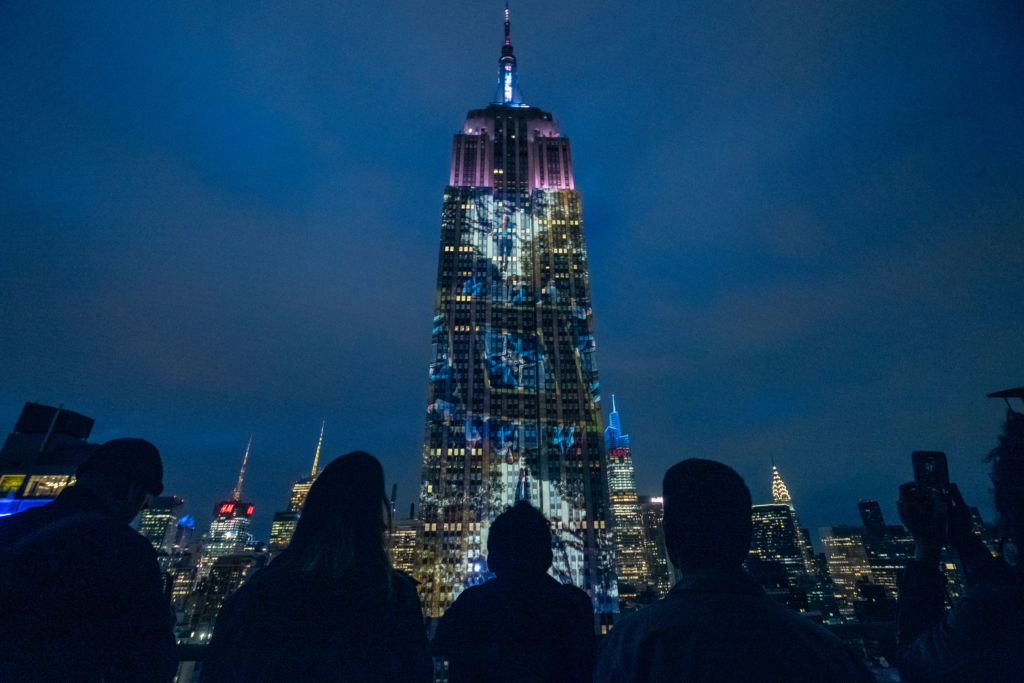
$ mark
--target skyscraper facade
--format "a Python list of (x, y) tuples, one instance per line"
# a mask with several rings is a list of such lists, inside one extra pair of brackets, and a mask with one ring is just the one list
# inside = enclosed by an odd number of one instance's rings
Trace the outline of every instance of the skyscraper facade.
[(883, 586), (888, 596), (894, 599), (898, 597), (899, 578), (909, 560), (913, 558), (914, 546), (913, 537), (901, 526), (886, 525), (881, 508), (878, 501), (859, 501), (858, 507), (864, 526), (863, 543), (867, 556), (873, 579), (878, 584)]
[(420, 518), (423, 523), (421, 589), (428, 615), (438, 617), (471, 580), (485, 550), (488, 525), (500, 512), (518, 500), (527, 500), (548, 516), (554, 533), (554, 576), (588, 591), (598, 612), (615, 611), (617, 600), (610, 531), (588, 269), (579, 192), (575, 188), (569, 142), (549, 113), (522, 103), (506, 8), (497, 95), (491, 106), (470, 111), (461, 130), (454, 135), (449, 182), (444, 192), (420, 499)]
[(252, 444), (252, 438), (250, 438), (245, 453), (236, 486), (232, 494), (232, 499), (219, 502), (214, 507), (209, 531), (204, 540), (204, 560), (200, 565), (208, 565), (210, 560), (242, 551), (254, 541), (251, 531), (251, 524), (254, 508), (253, 504), (242, 501), (242, 488), (245, 471)]
[(675, 580), (673, 570), (670, 565), (663, 531), (664, 511), (663, 496), (638, 496), (640, 522), (643, 535), (643, 546), (648, 573), (648, 586), (645, 594), (640, 597), (640, 602), (652, 602), (667, 595)]
[(417, 519), (394, 520), (389, 535), (389, 549), (393, 568), (412, 574), (418, 570), (418, 561), (420, 554), (419, 546), (422, 533), (422, 523)]
[(859, 597), (859, 584), (873, 584), (874, 580), (863, 540), (863, 528), (851, 526), (822, 527), (820, 534), (830, 573), (833, 580), (842, 613), (850, 619), (854, 616), (854, 606)]
[(140, 514), (139, 521), (139, 533), (149, 540), (156, 550), (166, 549), (167, 545), (173, 545), (178, 526), (178, 510), (184, 504), (184, 500), (177, 496), (163, 496), (155, 498)]
[(295, 482), (290, 490), (288, 509), (274, 513), (269, 542), (269, 547), (272, 552), (279, 552), (285, 549), (290, 543), (309, 492), (319, 473), (319, 459), (323, 442), (325, 426), (325, 420), (321, 426), (321, 430), (315, 452), (314, 461), (310, 475), (302, 478)]
[(791, 585), (795, 585), (808, 574), (799, 531), (792, 511), (787, 505), (777, 504), (752, 505), (752, 551), (761, 561), (777, 563), (783, 567)]
[[(209, 532), (203, 539), (201, 555), (192, 571), (182, 568), (182, 580), (189, 580), (193, 587), (184, 599), (185, 624), (181, 633), (182, 638), (195, 642), (204, 642), (210, 638), (217, 615), (226, 598), (243, 583), (248, 576), (266, 563), (268, 556), (266, 545), (256, 542), (251, 530), (254, 505), (243, 500), (242, 493), (245, 472), (252, 445), (251, 437), (244, 455), (237, 483), (230, 500), (222, 501), (215, 506)], [(173, 590), (180, 595), (178, 583), (176, 579)]]
[(616, 557), (615, 565), (618, 582), (620, 605), (625, 609), (637, 603), (650, 580), (643, 538), (629, 435), (623, 433), (620, 418), (612, 395), (612, 410), (609, 415), (609, 424), (604, 433), (607, 466), (610, 509), (613, 525), (613, 534)]
[(784, 567), (791, 586), (795, 586), (812, 574), (812, 551), (801, 530), (800, 524), (788, 488), (783, 481), (777, 468), (773, 464), (772, 471), (772, 504), (752, 505), (752, 517), (753, 527), (751, 551), (762, 561), (779, 563)]

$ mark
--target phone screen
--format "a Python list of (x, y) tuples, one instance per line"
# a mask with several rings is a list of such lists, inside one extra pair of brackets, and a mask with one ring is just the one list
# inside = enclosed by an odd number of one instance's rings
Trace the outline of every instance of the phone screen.
[(948, 495), (949, 487), (948, 467), (946, 456), (943, 452), (915, 451), (912, 456), (914, 469), (915, 481), (919, 491), (930, 491), (940, 495)]

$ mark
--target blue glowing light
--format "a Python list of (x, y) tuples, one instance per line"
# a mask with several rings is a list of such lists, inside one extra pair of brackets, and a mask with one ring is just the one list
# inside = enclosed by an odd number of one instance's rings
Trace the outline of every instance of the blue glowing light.
[(9, 516), (33, 507), (37, 507), (52, 502), (53, 499), (18, 499), (11, 497), (0, 499), (0, 517)]

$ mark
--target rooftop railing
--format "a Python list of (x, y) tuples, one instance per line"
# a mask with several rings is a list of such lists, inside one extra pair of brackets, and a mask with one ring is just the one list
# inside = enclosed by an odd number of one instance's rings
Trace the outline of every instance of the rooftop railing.
[[(896, 639), (896, 622), (867, 622), (838, 625), (826, 625), (826, 628), (852, 647), (866, 662), (880, 683), (895, 683), (901, 680), (895, 667)], [(202, 664), (206, 657), (209, 645), (205, 644), (186, 644), (178, 644), (179, 669), (174, 683), (192, 683), (197, 680)], [(442, 658), (434, 658), (434, 683), (448, 683), (448, 670), (447, 661)]]

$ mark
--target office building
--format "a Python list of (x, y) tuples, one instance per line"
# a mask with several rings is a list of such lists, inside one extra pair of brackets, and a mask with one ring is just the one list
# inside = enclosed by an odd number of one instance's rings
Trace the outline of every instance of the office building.
[(813, 552), (807, 532), (802, 529), (788, 489), (782, 479), (777, 467), (772, 465), (772, 503), (752, 505), (752, 539), (750, 553), (746, 565), (749, 572), (777, 599), (799, 612), (820, 611), (820, 599), (816, 598), (820, 591), (813, 563)]
[(289, 544), (293, 535), (301, 513), (289, 510), (274, 512), (269, 540), (269, 546), (271, 551), (275, 553), (285, 549)]
[[(242, 501), (242, 488), (245, 471), (253, 439), (249, 438), (238, 480), (231, 499), (219, 502), (214, 506), (212, 519), (209, 532), (204, 540), (204, 560), (211, 560), (223, 556), (241, 552), (254, 541), (250, 528), (255, 505)], [(208, 567), (211, 563), (203, 562)]]
[(496, 99), (488, 107), (470, 111), (453, 141), (450, 172), (443, 199), (420, 497), (423, 563), (417, 575), (426, 613), (438, 618), (477, 574), (492, 519), (517, 501), (526, 499), (551, 521), (554, 537), (554, 577), (587, 590), (598, 613), (609, 616), (618, 606), (601, 422), (588, 266), (580, 194), (575, 186), (569, 141), (551, 114), (522, 101), (507, 9)]
[(324, 437), (325, 421), (323, 421), (314, 456), (314, 460), (310, 475), (302, 478), (292, 485), (287, 509), (275, 513), (273, 518), (269, 545), (271, 552), (279, 552), (287, 547), (293, 535), (309, 492), (319, 473), (319, 460)]
[(207, 643), (212, 636), (218, 614), (227, 598), (236, 590), (256, 571), (266, 565), (268, 555), (265, 548), (251, 547), (243, 551), (215, 558), (198, 579), (194, 588), (187, 597), (187, 621), (183, 628), (184, 639), (194, 643)]
[(647, 578), (644, 592), (638, 597), (638, 602), (648, 604), (665, 597), (675, 582), (674, 571), (669, 560), (663, 532), (664, 512), (663, 498), (659, 496), (638, 496), (639, 516), (643, 539), (644, 560), (647, 568)]
[(858, 502), (858, 509), (864, 526), (863, 542), (874, 583), (882, 586), (887, 597), (894, 599), (898, 598), (899, 577), (907, 563), (913, 556), (914, 550), (913, 537), (900, 525), (886, 525), (880, 505), (877, 501), (867, 500)]
[(783, 481), (777, 467), (772, 465), (772, 503), (753, 505), (752, 510), (753, 531), (751, 553), (763, 562), (780, 564), (785, 570), (791, 586), (795, 586), (813, 573), (811, 545), (802, 531), (788, 488)]
[(836, 590), (842, 614), (851, 619), (855, 614), (854, 605), (860, 597), (858, 586), (862, 584), (875, 584), (863, 538), (863, 528), (854, 526), (833, 526), (821, 528), (820, 535), (826, 556), (829, 571)]
[(243, 501), (228, 500), (219, 502), (214, 508), (210, 529), (205, 542), (205, 555), (214, 558), (240, 552), (247, 546), (252, 544), (253, 538), (251, 531), (252, 516), (254, 511), (254, 505)]
[(612, 394), (612, 410), (609, 415), (609, 425), (604, 431), (610, 508), (612, 520), (620, 607), (624, 610), (633, 608), (647, 587), (649, 571), (646, 562), (634, 470), (629, 435), (622, 432), (620, 417), (615, 404), (615, 396)]
[(412, 575), (419, 569), (420, 546), (422, 531), (422, 521), (413, 518), (394, 521), (389, 537), (391, 562), (394, 568)]
[(802, 540), (792, 510), (788, 505), (762, 504), (752, 506), (752, 520), (753, 524), (752, 551), (762, 562), (776, 563), (782, 566), (791, 584), (795, 585), (808, 574)]
[(200, 643), (208, 641), (220, 609), (227, 597), (238, 588), (251, 573), (268, 561), (269, 553), (266, 545), (256, 542), (251, 530), (254, 505), (244, 500), (242, 496), (244, 477), (252, 443), (250, 436), (232, 497), (215, 505), (209, 531), (204, 537), (200, 546), (182, 552), (174, 577), (173, 591), (175, 596), (179, 595), (183, 622), (179, 635), (183, 640)]
[(147, 539), (156, 550), (168, 550), (168, 547), (173, 545), (178, 534), (178, 528), (179, 512), (184, 503), (183, 499), (177, 496), (161, 496), (154, 499), (147, 508), (141, 511), (139, 518), (139, 533)]

